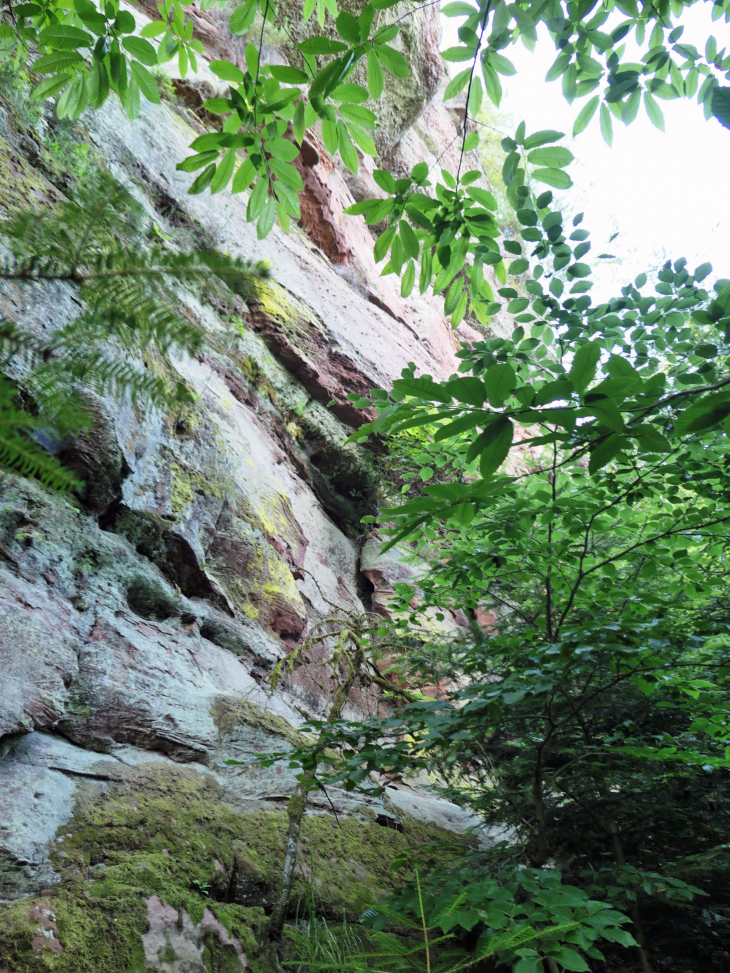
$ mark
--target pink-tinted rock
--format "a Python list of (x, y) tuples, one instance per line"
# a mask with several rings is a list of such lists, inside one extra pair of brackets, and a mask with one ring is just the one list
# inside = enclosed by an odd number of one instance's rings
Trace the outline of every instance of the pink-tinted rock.
[(69, 604), (45, 594), (42, 589), (27, 583), (0, 568), (0, 667), (3, 689), (0, 699), (0, 736), (52, 726), (63, 715), (71, 686), (78, 675), (77, 654), (81, 646), (73, 626), (74, 612)]

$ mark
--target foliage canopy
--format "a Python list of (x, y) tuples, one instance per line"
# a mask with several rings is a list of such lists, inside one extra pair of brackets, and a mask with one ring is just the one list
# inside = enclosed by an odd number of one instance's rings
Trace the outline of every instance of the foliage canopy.
[[(703, 932), (702, 970), (729, 929), (726, 837), (730, 764), (727, 559), (730, 536), (730, 280), (709, 280), (713, 268), (668, 261), (652, 281), (643, 273), (610, 299), (594, 303), (590, 236), (579, 217), (567, 222), (551, 190), (569, 188), (572, 156), (552, 129), (528, 134), (523, 123), (504, 143), (503, 179), (521, 227), (520, 240), (501, 240), (494, 199), (464, 162), (479, 140), (469, 126), (486, 96), (499, 105), (502, 78), (515, 72), (504, 52), (520, 40), (531, 48), (544, 27), (557, 48), (547, 81), (560, 80), (565, 98), (582, 103), (573, 128), (577, 135), (596, 119), (609, 145), (614, 121), (631, 124), (641, 107), (662, 128), (661, 101), (695, 97), (705, 114), (730, 128), (730, 59), (710, 36), (702, 52), (682, 41), (683, 0), (586, 2), (458, 0), (443, 10), (460, 21), (458, 45), (443, 53), (447, 61), (467, 65), (449, 83), (446, 98), (467, 93), (458, 170), (434, 173), (420, 161), (405, 179), (376, 169), (381, 198), (357, 202), (349, 212), (386, 227), (374, 243), (375, 259), (401, 279), (401, 291), (442, 294), (454, 327), (469, 313), (485, 324), (502, 308), (515, 319), (514, 333), (462, 348), (460, 372), (441, 382), (408, 368), (393, 386), (352, 400), (379, 413), (354, 438), (420, 433), (416, 464), (422, 486), (378, 518), (389, 545), (411, 545), (428, 568), (416, 587), (402, 584), (392, 628), (404, 647), (392, 678), (449, 687), (430, 700), (410, 693), (385, 718), (312, 724), (318, 739), (286, 756), (301, 769), (301, 788), (332, 784), (382, 793), (387, 783), (420, 773), (504, 832), (504, 839), (445, 870), (442, 864), (365, 918), (380, 932), (392, 921), (461, 937), (462, 966), (494, 958), (519, 972), (604, 969), (601, 948), (636, 947), (643, 971), (652, 970), (652, 930), (669, 939), (677, 915)], [(356, 172), (359, 152), (377, 156), (377, 105), (389, 77), (404, 78), (409, 67), (396, 42), (401, 22), (428, 4), (389, 14), (397, 0), (371, 0), (355, 15), (329, 0), (304, 0), (304, 22), (316, 12), (320, 31), (297, 44), (301, 65), (262, 65), (264, 32), (279, 16), (274, 0), (245, 0), (231, 12), (231, 32), (243, 36), (261, 13), (259, 43), (246, 46), (245, 62), (214, 61), (210, 68), (229, 88), (204, 106), (222, 117), (221, 130), (199, 135), (179, 169), (197, 174), (189, 192), (249, 191), (247, 214), (261, 238), (299, 216), (297, 156), (307, 130), (318, 123), (327, 150)], [(147, 343), (193, 348), (199, 337), (149, 305), (150, 287), (196, 272), (239, 275), (246, 269), (212, 255), (121, 255), (113, 227), (79, 207), (12, 224), (13, 257), (5, 275), (34, 282), (61, 279), (81, 285), (89, 310), (48, 343), (29, 340), (7, 323), (2, 334), (12, 357), (27, 351), (26, 389), (54, 415), (54, 390), (98, 383), (141, 385), (139, 375), (99, 355), (98, 343), (111, 337), (137, 351)], [(0, 33), (4, 55), (33, 59), (37, 99), (56, 97), (58, 116), (74, 118), (116, 93), (131, 118), (160, 95), (151, 68), (175, 58), (183, 77), (203, 51), (182, 0), (161, 0), (158, 20), (143, 25), (115, 0), (11, 2)], [(17, 430), (34, 431), (36, 418), (16, 403), (18, 377), (5, 375), (0, 404), (13, 429), (0, 457), (61, 486), (66, 474)], [(472, 629), (424, 648), (419, 618), (426, 608), (467, 612)], [(730, 0), (714, 0), (711, 16), (730, 22)], [(404, 957), (378, 957), (387, 968), (404, 969)], [(160, 397), (171, 391), (147, 384), (141, 390)], [(496, 295), (484, 269), (491, 266), (497, 279)], [(711, 893), (713, 912), (697, 906)], [(358, 640), (358, 664), (370, 659)]]

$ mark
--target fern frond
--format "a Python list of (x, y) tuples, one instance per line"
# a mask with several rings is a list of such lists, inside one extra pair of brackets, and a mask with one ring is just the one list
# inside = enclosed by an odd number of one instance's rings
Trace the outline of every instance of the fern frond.
[(0, 375), (0, 465), (13, 470), (22, 475), (36, 477), (51, 488), (68, 491), (81, 486), (79, 478), (63, 467), (59, 460), (45, 450), (30, 437), (35, 433), (43, 429), (43, 423), (27, 412), (16, 407), (14, 401), (16, 390), (12, 384)]
[[(76, 287), (84, 307), (76, 317), (43, 340), (23, 331), (16, 321), (0, 320), (0, 463), (65, 490), (79, 483), (36, 439), (51, 430), (57, 439), (78, 431), (93, 420), (84, 393), (92, 392), (174, 408), (193, 400), (188, 385), (169, 368), (148, 369), (143, 365), (148, 352), (163, 359), (171, 352), (195, 353), (202, 347), (205, 334), (178, 311), (174, 297), (176, 285), (190, 279), (205, 281), (215, 276), (238, 294), (247, 295), (252, 281), (269, 276), (268, 266), (210, 251), (178, 253), (144, 237), (144, 209), (111, 176), (104, 174), (77, 190), (75, 198), (40, 209), (21, 212), (0, 225), (4, 252), (0, 259), (0, 277), (42, 288), (50, 281), (67, 281)], [(24, 408), (17, 392), (22, 391), (29, 408)]]

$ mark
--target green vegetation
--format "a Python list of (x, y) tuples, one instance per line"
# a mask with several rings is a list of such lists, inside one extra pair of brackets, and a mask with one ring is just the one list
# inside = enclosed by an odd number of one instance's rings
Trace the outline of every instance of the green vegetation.
[[(589, 234), (577, 216), (567, 227), (549, 192), (538, 192), (513, 169), (512, 180), (525, 190), (517, 215), (534, 252), (517, 260), (530, 273), (525, 296), (509, 295), (518, 326), (510, 339), (491, 339), (462, 349), (460, 373), (441, 383), (407, 369), (391, 388), (351, 400), (381, 413), (353, 437), (419, 435), (419, 489), (406, 482), (407, 498), (379, 514), (388, 543), (413, 545), (430, 568), (417, 585), (399, 584), (394, 629), (404, 640), (396, 670), (412, 684), (456, 681), (458, 688), (441, 700), (403, 704), (385, 719), (328, 726), (317, 722), (318, 743), (297, 753), (306, 775), (354, 789), (382, 790), (383, 780), (406, 778), (418, 769), (433, 775), (446, 795), (506, 832), (495, 848), (423, 876), (427, 919), (444, 933), (482, 931), (476, 950), (491, 949), (506, 928), (540, 933), (528, 943), (499, 947), (499, 958), (520, 973), (538, 973), (549, 959), (568, 970), (602, 969), (592, 963), (617, 962), (616, 944), (633, 945), (643, 971), (671, 950), (660, 969), (702, 969), (728, 933), (725, 828), (730, 770), (727, 579), (730, 508), (726, 469), (730, 448), (730, 280), (707, 285), (709, 263), (691, 272), (683, 259), (664, 265), (652, 287), (643, 274), (613, 299), (593, 306), (590, 296)], [(415, 649), (423, 610), (460, 608), (473, 620), (460, 639)], [(413, 889), (405, 889), (383, 915), (419, 916)], [(702, 930), (702, 945), (687, 946), (676, 929)], [(551, 908), (565, 912), (566, 930), (552, 930)], [(622, 913), (631, 930), (600, 924)], [(514, 141), (530, 147), (522, 126)], [(533, 899), (545, 906), (538, 916), (530, 912)], [(555, 133), (541, 133), (543, 145), (555, 141)]]
[[(263, 969), (266, 913), (283, 859), (287, 817), (284, 812), (243, 813), (229, 804), (224, 790), (209, 774), (152, 762), (135, 769), (114, 762), (115, 781), (102, 796), (92, 784), (80, 788), (73, 819), (62, 828), (51, 859), (62, 880), (50, 898), (64, 952), (33, 948), (38, 922), (32, 911), (35, 903), (25, 899), (3, 910), (0, 925), (0, 957), (19, 973), (94, 973), (145, 969), (142, 936), (149, 926), (145, 901), (156, 895), (175, 909), (197, 926), (209, 909), (231, 937), (237, 938), (252, 970)], [(317, 890), (320, 916), (355, 922), (370, 901), (397, 887), (399, 877), (390, 872), (389, 861), (413, 845), (422, 847), (434, 831), (406, 821), (403, 833), (351, 818), (336, 820), (327, 814), (306, 817), (301, 834), (303, 864), (295, 879), (295, 902)], [(225, 966), (232, 951), (214, 937), (207, 948), (220, 954), (220, 966), (211, 959), (205, 966), (214, 973), (240, 968)]]
[[(411, 546), (429, 566), (419, 585), (398, 584), (395, 621), (338, 643), (341, 689), (313, 744), (266, 723), (295, 748), (281, 756), (302, 771), (287, 814), (239, 815), (214, 785), (180, 775), (174, 790), (189, 792), (184, 805), (151, 777), (131, 802), (123, 784), (79, 807), (54, 856), (64, 878), (54, 901), (67, 950), (48, 962), (57, 970), (142, 969), (138, 936), (147, 928), (143, 900), (154, 893), (198, 923), (207, 904), (254, 958), (268, 935), (277, 949), (291, 901), (307, 891), (295, 870), (302, 843), (330, 918), (362, 919), (377, 935), (374, 954), (363, 953), (359, 938), (314, 924), (291, 962), (304, 968), (456, 970), (471, 966), (531, 973), (637, 968), (675, 973), (724, 967), (730, 933), (727, 830), (730, 780), (728, 555), (730, 542), (730, 281), (678, 258), (594, 304), (590, 234), (579, 215), (567, 222), (551, 191), (569, 189), (572, 155), (554, 130), (527, 133), (524, 123), (501, 141), (503, 195), (480, 187), (481, 170), (461, 171), (481, 137), (469, 129), (486, 95), (499, 106), (502, 77), (515, 72), (504, 51), (547, 30), (558, 52), (546, 80), (559, 80), (568, 102), (583, 100), (573, 134), (596, 122), (609, 145), (615, 120), (630, 125), (641, 108), (662, 129), (661, 99), (695, 98), (706, 114), (730, 129), (730, 58), (710, 35), (702, 52), (682, 41), (682, 15), (696, 0), (506, 3), (458, 0), (443, 11), (460, 20), (459, 43), (442, 56), (467, 66), (450, 80), (445, 98), (466, 94), (458, 171), (434, 173), (420, 160), (403, 179), (382, 168), (373, 174), (383, 197), (361, 200), (347, 211), (386, 227), (374, 243), (375, 260), (401, 280), (401, 294), (442, 294), (454, 328), (471, 313), (485, 326), (500, 310), (513, 317), (514, 331), (461, 349), (459, 373), (439, 382), (408, 367), (391, 388), (350, 396), (355, 406), (379, 412), (352, 440), (378, 436), (395, 444), (418, 472), (395, 470), (403, 498), (374, 517), (389, 543)], [(252, 283), (253, 299), (293, 343), (316, 344), (318, 323), (261, 272), (215, 254), (178, 255), (145, 238), (130, 199), (108, 181), (99, 205), (84, 184), (73, 201), (14, 217), (1, 228), (11, 252), (3, 276), (19, 287), (75, 287), (85, 307), (43, 340), (8, 321), (1, 328), (6, 351), (0, 387), (1, 461), (58, 487), (76, 484), (51, 447), (84, 422), (84, 394), (96, 391), (183, 403), (190, 395), (170, 372), (136, 367), (143, 350), (197, 349), (203, 337), (157, 300), (183, 278), (216, 274), (236, 292)], [(260, 237), (298, 217), (302, 179), (294, 163), (307, 130), (317, 124), (328, 152), (356, 173), (359, 151), (372, 156), (386, 76), (405, 79), (410, 67), (395, 43), (403, 21), (428, 3), (387, 21), (396, 0), (369, 0), (355, 13), (305, 0), (302, 19), (335, 24), (296, 43), (302, 66), (261, 63), (267, 30), (282, 30), (274, 0), (243, 0), (231, 13), (231, 31), (240, 37), (261, 24), (240, 65), (221, 59), (210, 64), (229, 92), (204, 104), (223, 124), (197, 137), (177, 169), (194, 174), (190, 193), (249, 192), (247, 212)], [(58, 118), (75, 118), (117, 94), (131, 119), (139, 113), (140, 95), (159, 104), (160, 88), (150, 69), (176, 58), (182, 76), (203, 52), (181, 0), (162, 0), (159, 19), (138, 32), (134, 15), (114, 1), (11, 3), (0, 27), (2, 52), (41, 76), (34, 99), (55, 98)], [(308, 791), (333, 783), (374, 794), (418, 772), (502, 836), (488, 849), (452, 843), (430, 858), (432, 831), (408, 824), (403, 833), (304, 813)], [(392, 670), (416, 689), (392, 694), (389, 711), (357, 722), (342, 717), (348, 693), (383, 645), (400, 642)], [(27, 915), (17, 906), (5, 912), (4, 950), (14, 965), (35, 970)], [(428, 640), (423, 611), (461, 610), (471, 623), (458, 639)], [(297, 591), (291, 578), (265, 569), (258, 603)], [(177, 468), (176, 513), (190, 507), (196, 485)], [(215, 713), (221, 734), (258, 714), (221, 708)], [(730, 0), (713, 0), (712, 17), (730, 22)], [(451, 687), (436, 700), (421, 697), (425, 683)], [(82, 183), (87, 155), (81, 148), (73, 164)], [(508, 206), (515, 213), (510, 240), (502, 233)], [(625, 61), (628, 37), (636, 41), (638, 62)], [(410, 869), (401, 878), (388, 867), (389, 857)], [(274, 916), (267, 931), (256, 894)], [(259, 611), (242, 587), (239, 604)], [(105, 353), (113, 341), (126, 355)]]

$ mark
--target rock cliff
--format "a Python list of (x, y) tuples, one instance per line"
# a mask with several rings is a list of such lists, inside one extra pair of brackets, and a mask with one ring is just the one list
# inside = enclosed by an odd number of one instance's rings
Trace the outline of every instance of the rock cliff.
[[(361, 516), (371, 508), (378, 472), (372, 453), (345, 441), (362, 418), (346, 395), (388, 386), (408, 362), (440, 378), (455, 372), (458, 342), (435, 299), (401, 298), (391, 278), (381, 278), (372, 258), (372, 238), (362, 219), (343, 216), (345, 206), (377, 191), (365, 158), (357, 178), (340, 170), (312, 133), (298, 162), (304, 183), (300, 226), (258, 242), (241, 196), (187, 196), (190, 177), (174, 168), (207, 121), (199, 105), (218, 82), (203, 65), (196, 77), (161, 82), (164, 98), (132, 124), (114, 101), (70, 127), (31, 107), (21, 80), (7, 70), (0, 80), (0, 208), (4, 216), (29, 200), (51, 205), (95, 167), (103, 167), (134, 193), (171, 247), (207, 246), (270, 264), (272, 274), (245, 302), (221, 287), (182, 288), (171, 296), (187, 318), (216, 339), (207, 352), (147, 366), (174, 369), (195, 395), (196, 407), (174, 416), (99, 399), (96, 425), (61, 453), (86, 482), (83, 495), (65, 498), (15, 474), (0, 473), (0, 969), (5, 973), (239, 970), (257, 965), (265, 916), (283, 852), (285, 805), (295, 781), (285, 762), (264, 770), (251, 758), (295, 741), (303, 718), (326, 710), (328, 687), (316, 662), (303, 665), (274, 696), (266, 691), (265, 674), (334, 604), (356, 612), (382, 607), (393, 561), (380, 563), (372, 542), (363, 565)], [(335, 791), (313, 800), (304, 829), (297, 893), (313, 885), (327, 915), (351, 915), (391, 886), (390, 859), (437, 828), (457, 837), (472, 823), (460, 809), (419, 793), (391, 790), (380, 804)], [(414, 75), (385, 105), (378, 146), (392, 168), (409, 168), (419, 159), (454, 163), (455, 122), (443, 105), (437, 15), (433, 6), (409, 19), (402, 42)], [(28, 286), (15, 282), (0, 288), (0, 312), (38, 333), (51, 333), (78, 311), (78, 298), (72, 285)], [(228, 37), (222, 17), (196, 13), (196, 29), (210, 56), (240, 56), (241, 40)], [(284, 60), (291, 37), (283, 32), (266, 56)]]

